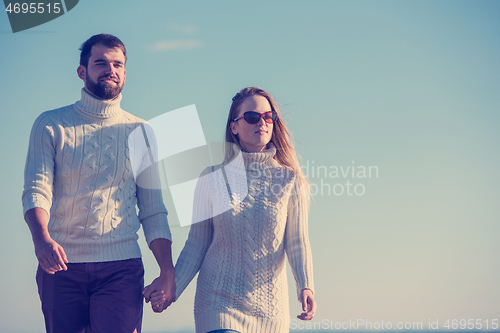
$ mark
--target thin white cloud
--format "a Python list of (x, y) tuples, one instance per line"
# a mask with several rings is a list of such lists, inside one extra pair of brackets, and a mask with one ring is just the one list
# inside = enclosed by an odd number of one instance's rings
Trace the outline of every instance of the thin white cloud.
[(167, 51), (176, 50), (189, 50), (199, 48), (203, 46), (203, 42), (199, 40), (193, 39), (179, 39), (175, 40), (166, 40), (160, 41), (148, 46), (147, 50), (151, 52)]
[(181, 24), (173, 22), (172, 22), (168, 24), (168, 30), (184, 34), (194, 34), (198, 32), (198, 28), (194, 25), (190, 24)]

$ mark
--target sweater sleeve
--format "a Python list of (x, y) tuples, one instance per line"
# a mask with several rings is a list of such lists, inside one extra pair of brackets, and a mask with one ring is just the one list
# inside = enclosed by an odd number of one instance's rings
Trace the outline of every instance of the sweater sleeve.
[(190, 228), (188, 238), (175, 265), (176, 277), (176, 301), (200, 269), (207, 251), (211, 244), (213, 236), (213, 221), (211, 217), (212, 207), (210, 196), (210, 188), (208, 178), (210, 171), (208, 167), (199, 178), (196, 186), (193, 204), (193, 223)]
[(53, 192), (54, 167), (56, 134), (55, 127), (53, 123), (47, 114), (43, 113), (37, 118), (32, 127), (25, 167), (24, 176), (24, 190), (22, 195), (23, 215), (29, 210), (33, 208), (41, 208), (45, 210), (49, 216), (52, 204)]
[(138, 186), (137, 189), (137, 193), (139, 213), (139, 218), (143, 227), (144, 232), (147, 244), (150, 245), (153, 240), (160, 238), (164, 238), (171, 241), (172, 239), (167, 217), (167, 210), (164, 205), (163, 202), (161, 190), (157, 189), (145, 189)]
[(290, 199), (288, 205), (287, 220), (285, 234), (285, 249), (296, 284), (297, 298), (299, 298), (301, 290), (307, 288), (314, 291), (313, 272), (312, 255), (308, 233), (308, 211), (307, 194), (302, 191), (297, 181), (290, 195)]
[[(157, 159), (157, 146), (155, 136), (153, 131), (149, 124), (144, 123), (144, 128), (147, 133), (147, 143), (148, 149), (144, 149), (142, 155), (141, 164), (138, 169), (142, 171), (135, 182), (139, 184), (136, 188), (137, 198), (137, 205), (139, 209), (139, 216), (148, 246), (156, 239), (160, 238), (164, 238), (171, 241), (172, 239), (167, 217), (168, 212), (163, 202)], [(142, 128), (138, 131), (142, 137)], [(154, 160), (152, 164), (151, 158)]]

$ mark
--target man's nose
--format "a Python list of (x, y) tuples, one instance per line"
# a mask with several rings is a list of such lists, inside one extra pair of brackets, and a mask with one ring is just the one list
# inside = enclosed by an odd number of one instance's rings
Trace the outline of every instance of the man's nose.
[(115, 72), (115, 66), (114, 68), (113, 64), (108, 64), (105, 69), (105, 72), (110, 74), (114, 74)]

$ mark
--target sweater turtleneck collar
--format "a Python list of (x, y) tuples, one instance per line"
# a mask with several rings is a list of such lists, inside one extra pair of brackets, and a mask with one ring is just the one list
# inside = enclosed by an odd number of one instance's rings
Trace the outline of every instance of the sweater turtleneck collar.
[(259, 170), (266, 169), (270, 167), (275, 167), (280, 165), (274, 158), (276, 153), (276, 149), (273, 143), (268, 143), (268, 149), (260, 152), (246, 152), (242, 150), (237, 154), (242, 156), (238, 156), (228, 164), (238, 168), (244, 168), (247, 170)]
[(81, 95), (81, 100), (77, 101), (75, 105), (82, 112), (88, 115), (99, 118), (110, 118), (115, 116), (121, 113), (120, 102), (122, 98), (121, 92), (117, 97), (112, 100), (101, 100), (94, 97), (82, 88)]

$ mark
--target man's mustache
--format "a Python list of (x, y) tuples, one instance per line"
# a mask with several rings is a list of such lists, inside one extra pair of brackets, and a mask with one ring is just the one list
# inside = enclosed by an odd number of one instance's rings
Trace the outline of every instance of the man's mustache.
[(101, 77), (100, 75), (99, 80), (104, 79), (111, 79), (117, 81), (115, 82), (120, 82), (119, 78), (115, 76), (109, 75), (104, 75), (102, 76)]

